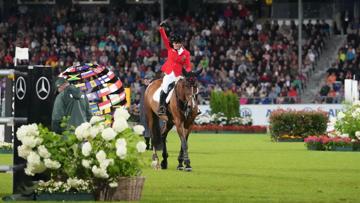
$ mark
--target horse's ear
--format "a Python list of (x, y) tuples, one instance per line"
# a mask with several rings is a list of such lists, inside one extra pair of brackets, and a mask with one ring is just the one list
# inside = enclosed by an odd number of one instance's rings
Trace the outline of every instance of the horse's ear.
[(198, 76), (202, 73), (203, 69), (201, 68), (199, 69), (195, 72), (195, 75)]
[(188, 76), (188, 73), (183, 67), (182, 72), (183, 76), (186, 77)]

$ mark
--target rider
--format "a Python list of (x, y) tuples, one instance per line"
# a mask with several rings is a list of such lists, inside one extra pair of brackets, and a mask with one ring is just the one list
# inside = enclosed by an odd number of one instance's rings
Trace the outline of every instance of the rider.
[(166, 25), (166, 21), (163, 21), (160, 25), (160, 30), (161, 37), (166, 48), (168, 53), (168, 57), (166, 61), (163, 65), (161, 69), (165, 75), (162, 82), (161, 86), (160, 101), (158, 113), (160, 115), (166, 114), (166, 108), (165, 104), (166, 96), (168, 92), (168, 86), (172, 83), (176, 81), (176, 78), (182, 75), (182, 68), (184, 67), (187, 72), (191, 72), (190, 52), (184, 48), (182, 43), (183, 41), (181, 36), (177, 34), (173, 34), (169, 40), (167, 36), (164, 28)]

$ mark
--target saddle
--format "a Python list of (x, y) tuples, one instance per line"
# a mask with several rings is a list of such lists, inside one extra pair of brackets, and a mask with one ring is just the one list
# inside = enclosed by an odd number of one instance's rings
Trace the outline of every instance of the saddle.
[[(178, 80), (178, 78), (176, 81), (170, 84), (169, 83), (168, 90), (166, 96), (166, 103), (167, 105), (170, 101), (172, 95), (174, 91), (174, 88)], [(161, 87), (159, 87), (155, 92), (153, 96), (153, 100), (157, 102), (160, 102), (160, 97)]]

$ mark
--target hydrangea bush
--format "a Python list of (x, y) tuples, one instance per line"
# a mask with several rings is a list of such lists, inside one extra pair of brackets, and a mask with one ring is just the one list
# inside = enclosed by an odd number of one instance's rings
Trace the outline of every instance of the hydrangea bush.
[(12, 150), (13, 148), (13, 144), (12, 143), (8, 143), (6, 142), (0, 141), (0, 150)]
[(358, 139), (359, 136), (356, 135), (360, 135), (360, 101), (356, 101), (358, 102), (354, 102), (351, 106), (350, 104), (346, 105), (344, 112), (338, 112), (337, 116), (335, 119), (331, 119), (330, 122), (329, 126), (334, 126), (335, 130), (341, 134), (348, 134), (350, 138), (354, 139)]
[[(117, 178), (125, 176), (137, 176), (141, 174), (141, 168), (144, 164), (142, 153), (146, 151), (146, 145), (142, 140), (140, 135), (145, 131), (143, 126), (137, 125), (132, 128), (129, 127), (127, 120), (130, 116), (127, 110), (123, 108), (118, 108), (114, 114), (112, 124), (107, 118), (95, 116), (88, 122), (82, 124), (72, 131), (66, 131), (61, 135), (52, 132), (40, 125), (33, 124), (21, 126), (17, 132), (17, 137), (23, 144), (17, 148), (20, 157), (24, 158), (27, 162), (25, 173), (30, 176), (40, 173), (49, 172), (52, 181), (46, 183), (42, 182), (39, 186), (48, 184), (58, 188), (60, 192), (66, 189), (73, 190), (77, 188), (72, 186), (69, 188), (69, 181), (76, 180), (83, 181), (92, 185), (91, 190), (106, 186), (117, 187)], [(84, 191), (82, 189), (77, 191)]]
[(221, 113), (215, 113), (211, 115), (207, 113), (197, 116), (195, 120), (195, 124), (198, 125), (207, 125), (211, 124), (222, 125), (222, 126), (227, 125), (245, 125), (247, 126), (252, 125), (252, 121), (251, 117), (233, 117), (230, 119), (224, 116), (224, 114), (220, 112)]

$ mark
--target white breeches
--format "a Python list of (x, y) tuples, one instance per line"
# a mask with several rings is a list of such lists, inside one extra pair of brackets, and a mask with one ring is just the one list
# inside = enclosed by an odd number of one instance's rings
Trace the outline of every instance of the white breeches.
[(165, 74), (165, 77), (164, 75), (163, 80), (161, 86), (161, 90), (165, 92), (167, 95), (168, 91), (168, 87), (171, 83), (176, 81), (177, 77), (175, 76), (174, 72), (169, 73), (171, 74)]

